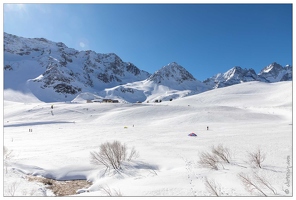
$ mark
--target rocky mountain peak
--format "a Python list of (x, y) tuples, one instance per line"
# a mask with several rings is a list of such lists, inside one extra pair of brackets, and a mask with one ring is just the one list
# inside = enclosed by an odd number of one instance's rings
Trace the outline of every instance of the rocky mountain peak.
[(260, 75), (265, 73), (269, 73), (271, 71), (278, 71), (283, 69), (283, 67), (279, 64), (275, 62), (272, 63), (264, 68), (263, 68), (259, 74)]
[(260, 81), (268, 82), (287, 81), (292, 80), (292, 67), (290, 66), (283, 67), (279, 64), (275, 62), (272, 63), (261, 70), (259, 74), (258, 74)]
[(220, 73), (212, 77), (205, 80), (204, 83), (210, 87), (213, 88), (217, 88), (224, 87), (243, 82), (255, 81), (258, 78), (256, 72), (252, 69), (244, 69), (239, 66), (236, 66), (224, 73)]
[(161, 69), (157, 71), (148, 78), (148, 80), (154, 81), (156, 83), (161, 83), (164, 81), (175, 81), (179, 83), (183, 83), (185, 81), (196, 81), (192, 74), (191, 74), (183, 67), (177, 63), (175, 62), (174, 62), (167, 64), (168, 65), (162, 67)]

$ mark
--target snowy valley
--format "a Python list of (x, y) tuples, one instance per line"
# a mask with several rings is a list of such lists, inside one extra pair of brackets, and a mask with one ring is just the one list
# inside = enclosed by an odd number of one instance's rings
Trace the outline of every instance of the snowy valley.
[[(80, 186), (67, 196), (83, 197), (88, 196), (169, 196), (292, 196), (292, 67), (273, 63), (264, 68), (258, 75), (252, 70), (235, 67), (224, 73), (220, 73), (204, 81), (197, 80), (185, 68), (173, 61), (151, 74), (138, 68), (131, 63), (122, 61), (116, 54), (102, 54), (91, 51), (77, 51), (67, 47), (62, 43), (55, 43), (43, 38), (23, 38), (4, 33), (4, 55), (3, 142), (4, 148), (3, 196), (59, 196), (52, 188), (52, 180), (58, 181), (64, 187), (72, 181), (83, 180), (89, 184)], [(94, 164), (91, 159), (94, 152), (99, 152), (103, 144), (115, 142), (125, 144), (129, 153), (134, 147), (138, 155), (122, 161), (120, 169)], [(227, 162), (213, 152), (216, 148), (226, 156)], [(260, 152), (259, 166), (251, 159)], [(118, 100), (119, 103), (103, 103), (104, 99)], [(36, 178), (47, 178), (42, 184)], [(192, 132), (197, 136), (189, 136)], [(207, 163), (211, 158), (213, 162)]]
[[(79, 188), (73, 196), (216, 196), (207, 185), (207, 181), (216, 187), (217, 195), (222, 196), (281, 196), (292, 196), (291, 184), (292, 134), (292, 81), (275, 83), (249, 82), (213, 90), (175, 100), (158, 103), (133, 104), (121, 103), (116, 104), (100, 103), (74, 103), (66, 102), (46, 103), (28, 96), (24, 99), (24, 94), (11, 91), (6, 94), (4, 101), (4, 146), (10, 151), (13, 156), (5, 161), (4, 172), (4, 196), (55, 196), (46, 185), (36, 182), (28, 181), (28, 176), (33, 175), (63, 181), (82, 179), (90, 182), (91, 186)], [(90, 158), (90, 152), (99, 151), (101, 143), (119, 141), (130, 149), (134, 147), (140, 156), (124, 164), (120, 170), (108, 170), (103, 166), (91, 165)], [(231, 156), (228, 163), (218, 161), (217, 170), (200, 164), (201, 153), (210, 153), (213, 146), (217, 147), (220, 145), (229, 150)], [(254, 166), (250, 161), (248, 155), (259, 150), (265, 155), (261, 168)], [(248, 177), (258, 186), (263, 193), (245, 184), (241, 176)], [(270, 185), (270, 189), (258, 181), (255, 175), (264, 179)], [(191, 133), (196, 133), (195, 137), (187, 136)]]

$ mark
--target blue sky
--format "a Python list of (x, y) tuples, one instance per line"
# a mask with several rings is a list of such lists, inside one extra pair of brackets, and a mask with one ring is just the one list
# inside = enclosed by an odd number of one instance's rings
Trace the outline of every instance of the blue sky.
[(41, 37), (57, 42), (63, 42), (69, 47), (79, 50), (92, 50), (98, 53), (115, 53), (124, 61), (133, 63), (139, 68), (152, 73), (170, 62), (176, 62), (186, 68), (197, 79), (201, 81), (218, 73), (226, 71), (235, 66), (240, 66), (244, 68), (253, 68), (258, 74), (263, 67), (275, 62), (284, 65), (288, 64), (292, 65), (292, 4), (4, 4), (3, 27), (5, 32), (19, 36), (32, 38)]

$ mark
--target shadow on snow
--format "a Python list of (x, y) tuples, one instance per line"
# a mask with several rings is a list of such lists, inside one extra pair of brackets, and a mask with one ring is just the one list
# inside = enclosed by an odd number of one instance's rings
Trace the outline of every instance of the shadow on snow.
[(42, 121), (38, 122), (32, 122), (24, 123), (12, 124), (2, 126), (4, 127), (12, 127), (27, 126), (41, 125), (56, 124), (70, 123), (74, 123), (76, 122), (60, 121)]

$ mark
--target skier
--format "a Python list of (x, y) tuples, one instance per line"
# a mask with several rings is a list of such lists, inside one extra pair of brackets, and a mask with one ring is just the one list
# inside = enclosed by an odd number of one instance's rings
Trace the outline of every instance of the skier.
[(53, 105), (51, 105), (51, 109), (53, 109)]
[(209, 127), (207, 125), (207, 130), (209, 130)]

